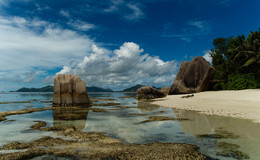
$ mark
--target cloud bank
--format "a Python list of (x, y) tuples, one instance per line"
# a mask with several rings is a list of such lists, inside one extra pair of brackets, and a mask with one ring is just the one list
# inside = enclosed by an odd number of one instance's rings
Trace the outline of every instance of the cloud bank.
[[(61, 67), (71, 61), (76, 60), (80, 60), (84, 56), (91, 52), (94, 41), (85, 35), (81, 35), (76, 32), (72, 30), (64, 29), (57, 25), (36, 19), (27, 19), (19, 17), (0, 17), (0, 52), (1, 56), (0, 61), (0, 77), (9, 77), (24, 76), (26, 77), (20, 81), (29, 82), (34, 79), (38, 75), (34, 75), (40, 70), (45, 71), (50, 69), (54, 69), (57, 67)], [(30, 72), (32, 74), (25, 74)]]
[[(96, 42), (85, 34), (84, 35), (72, 30), (63, 28), (59, 25), (37, 19), (27, 19), (20, 17), (0, 17), (0, 51), (1, 55), (0, 64), (0, 80), (25, 83), (40, 83), (51, 84), (54, 73), (50, 74), (50, 70), (54, 70), (58, 68), (64, 68), (58, 73), (68, 73), (78, 75), (84, 79), (87, 85), (92, 85), (104, 87), (108, 87), (114, 89), (120, 89), (132, 86), (138, 84), (142, 84), (160, 86), (169, 86), (173, 80), (177, 69), (178, 62), (174, 61), (163, 61), (157, 56), (150, 56), (148, 53), (144, 54), (144, 50), (137, 44), (132, 42), (125, 42), (120, 48), (113, 51), (105, 48), (99, 47)], [(75, 20), (75, 24), (71, 23), (73, 25), (80, 24)], [(38, 77), (42, 77), (41, 81)]]
[(161, 86), (169, 86), (173, 80), (175, 76), (177, 69), (178, 62), (174, 61), (165, 61), (161, 60), (158, 56), (153, 57), (148, 54), (141, 54), (145, 51), (137, 44), (132, 42), (126, 42), (118, 49), (114, 50), (111, 56), (105, 53), (102, 48), (98, 48), (96, 45), (92, 45), (92, 52), (89, 56), (85, 56), (81, 62), (76, 65), (72, 66), (64, 66), (62, 70), (56, 74), (64, 74), (66, 73), (79, 75), (80, 77), (84, 79), (87, 85), (103, 86), (112, 87), (116, 89), (128, 87), (137, 84), (141, 84)]

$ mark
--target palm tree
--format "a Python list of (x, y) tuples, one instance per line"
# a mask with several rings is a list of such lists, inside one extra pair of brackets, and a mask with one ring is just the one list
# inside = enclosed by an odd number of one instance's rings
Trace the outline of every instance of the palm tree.
[(254, 78), (258, 79), (259, 84), (260, 82), (260, 28), (259, 31), (253, 32), (250, 33), (247, 38), (244, 35), (236, 37), (232, 37), (227, 39), (223, 38), (218, 38), (213, 41), (215, 48), (211, 51), (212, 63), (216, 70), (213, 79), (214, 82), (218, 89), (225, 89), (225, 84), (229, 81), (228, 77), (233, 75), (240, 74), (253, 74)]

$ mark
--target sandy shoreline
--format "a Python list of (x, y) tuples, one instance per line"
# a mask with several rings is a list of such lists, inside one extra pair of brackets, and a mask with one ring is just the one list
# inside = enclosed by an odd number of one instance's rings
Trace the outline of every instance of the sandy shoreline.
[(260, 89), (248, 89), (250, 90), (228, 91), (212, 91), (197, 93), (195, 93), (193, 97), (189, 98), (180, 98), (186, 95), (169, 95), (165, 98), (157, 99), (159, 100), (151, 103), (158, 105), (165, 107), (170, 107), (180, 109), (190, 110), (197, 111), (204, 114), (212, 115), (227, 116), (237, 118), (245, 119), (249, 119), (256, 123), (260, 123)]

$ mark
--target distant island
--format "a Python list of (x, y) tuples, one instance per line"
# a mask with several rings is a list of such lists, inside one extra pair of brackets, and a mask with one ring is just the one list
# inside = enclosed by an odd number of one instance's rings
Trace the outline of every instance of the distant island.
[(54, 87), (49, 85), (41, 88), (28, 88), (24, 87), (19, 89), (13, 92), (53, 92), (54, 91)]
[[(28, 88), (24, 87), (19, 89), (13, 92), (53, 92), (54, 90), (54, 86), (51, 86), (50, 85), (40, 88)], [(112, 92), (114, 91), (110, 89), (106, 89), (99, 87), (92, 86), (88, 87), (88, 86), (86, 87), (88, 92)]]
[[(40, 88), (28, 88), (24, 87), (19, 89), (15, 91), (10, 91), (13, 92), (53, 92), (54, 90), (54, 86), (51, 86), (50, 85)], [(99, 87), (93, 86), (89, 86), (91, 87), (86, 86), (88, 92), (116, 92), (111, 89), (106, 89)], [(141, 87), (146, 86), (144, 85), (138, 84), (129, 88), (127, 88), (121, 91), (117, 91), (120, 92), (135, 92)], [(161, 89), (156, 87), (153, 86), (154, 88), (159, 89)]]
[(136, 92), (137, 90), (138, 89), (144, 86), (145, 85), (136, 84), (138, 85), (132, 86), (134, 87), (127, 88), (121, 91), (122, 92)]
[(87, 87), (87, 91), (90, 92), (115, 92), (113, 90), (109, 89), (105, 89), (100, 87), (92, 86), (91, 87)]

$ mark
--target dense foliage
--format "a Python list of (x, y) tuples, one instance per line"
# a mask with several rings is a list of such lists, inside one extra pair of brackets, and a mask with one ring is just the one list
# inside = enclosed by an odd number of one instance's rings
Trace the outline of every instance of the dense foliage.
[(230, 90), (234, 90), (250, 88), (260, 88), (260, 28), (259, 31), (253, 32), (250, 33), (247, 38), (244, 35), (236, 37), (224, 38), (218, 38), (214, 39), (213, 44), (215, 49), (211, 50), (212, 64), (216, 70), (213, 77), (213, 89), (218, 90), (226, 89)]

